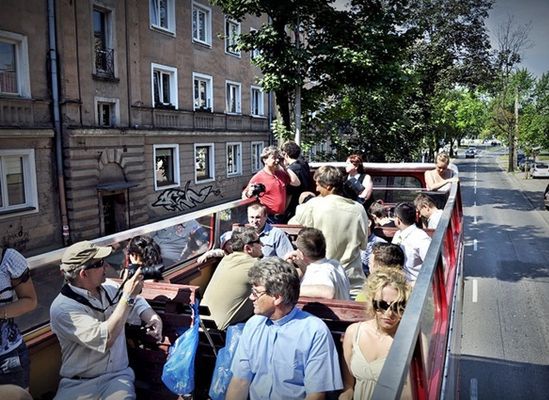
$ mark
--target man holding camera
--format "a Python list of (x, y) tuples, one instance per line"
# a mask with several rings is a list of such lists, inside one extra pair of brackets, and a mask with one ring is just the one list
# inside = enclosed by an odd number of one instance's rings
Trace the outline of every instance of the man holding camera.
[(143, 275), (140, 268), (121, 286), (112, 281), (106, 281), (104, 258), (112, 253), (112, 248), (97, 246), (88, 241), (81, 241), (67, 248), (62, 258), (60, 268), (65, 278), (66, 283), (50, 307), (51, 329), (58, 337), (62, 354), (61, 379), (55, 399), (103, 399), (107, 398), (128, 399), (135, 399), (134, 374), (128, 363), (124, 327), (126, 322), (142, 321), (146, 324), (149, 334), (157, 340), (162, 340), (162, 321), (142, 297), (138, 296), (143, 286)]
[[(287, 190), (287, 185), (296, 186), (300, 186), (300, 180), (294, 172), (286, 168), (283, 156), (276, 146), (268, 146), (262, 150), (261, 159), (265, 167), (253, 176), (244, 190), (242, 194), (242, 198), (247, 198), (257, 195), (260, 202), (267, 208), (268, 218), (268, 222), (273, 223), (285, 223), (285, 217)], [(264, 192), (259, 194), (254, 192), (254, 186), (258, 184), (263, 184), (265, 188)]]

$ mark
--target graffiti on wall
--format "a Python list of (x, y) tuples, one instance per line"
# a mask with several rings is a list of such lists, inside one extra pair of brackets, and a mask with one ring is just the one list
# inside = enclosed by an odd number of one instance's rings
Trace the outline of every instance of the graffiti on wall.
[[(24, 252), (26, 250), (28, 242), (30, 241), (30, 236), (28, 231), (23, 231), (23, 227), (21, 225), (18, 231), (13, 231), (9, 230), (4, 236), (2, 240), (2, 247), (7, 248), (11, 248), (15, 249), (20, 252)], [(11, 224), (9, 228), (12, 228)]]
[(183, 189), (175, 188), (171, 189), (167, 189), (160, 193), (156, 201), (151, 205), (154, 207), (162, 207), (169, 211), (183, 211), (194, 207), (201, 203), (203, 203), (210, 194), (217, 196), (221, 196), (221, 192), (219, 189), (215, 189), (211, 186), (207, 186), (203, 188), (198, 192), (190, 188), (189, 189), (190, 181), (187, 181)]

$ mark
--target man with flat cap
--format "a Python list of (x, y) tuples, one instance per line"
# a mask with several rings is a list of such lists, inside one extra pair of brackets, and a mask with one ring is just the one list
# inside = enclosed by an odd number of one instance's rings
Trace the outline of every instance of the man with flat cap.
[(53, 302), (50, 309), (51, 329), (58, 337), (62, 354), (61, 378), (55, 400), (68, 399), (135, 399), (134, 374), (128, 363), (124, 327), (126, 322), (139, 323), (141, 319), (148, 328), (148, 333), (158, 341), (162, 340), (162, 320), (139, 294), (143, 285), (143, 276), (140, 268), (121, 286), (114, 281), (106, 280), (104, 258), (111, 254), (111, 247), (100, 247), (88, 241), (81, 241), (67, 248), (63, 255), (60, 267), (66, 282), (60, 293)]

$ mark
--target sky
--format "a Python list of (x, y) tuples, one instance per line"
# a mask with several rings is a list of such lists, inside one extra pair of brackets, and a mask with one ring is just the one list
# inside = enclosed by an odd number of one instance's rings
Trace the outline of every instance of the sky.
[(495, 1), (486, 24), (488, 28), (493, 47), (497, 47), (497, 43), (495, 39), (498, 26), (507, 21), (509, 15), (511, 15), (517, 25), (523, 25), (531, 23), (531, 27), (529, 38), (532, 43), (532, 47), (526, 50), (521, 54), (522, 60), (520, 67), (528, 69), (534, 76), (539, 77), (545, 72), (549, 72), (549, 0), (495, 0)]

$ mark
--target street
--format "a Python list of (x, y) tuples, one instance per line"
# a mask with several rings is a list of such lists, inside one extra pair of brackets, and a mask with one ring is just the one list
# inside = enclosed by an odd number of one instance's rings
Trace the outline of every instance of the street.
[(465, 219), (465, 236), (463, 328), (460, 369), (460, 398), (465, 399), (547, 399), (549, 391), (549, 211), (544, 210), (542, 196), (549, 179), (523, 180), (523, 174), (509, 174), (503, 171), (494, 153), (483, 151), (477, 158), (456, 160), (460, 173)]

